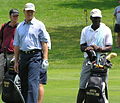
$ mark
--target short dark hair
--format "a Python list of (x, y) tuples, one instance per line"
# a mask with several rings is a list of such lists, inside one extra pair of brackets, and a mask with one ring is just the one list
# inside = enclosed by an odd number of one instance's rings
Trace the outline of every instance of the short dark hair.
[(9, 12), (10, 17), (13, 13), (14, 14), (19, 15), (19, 11), (16, 9), (11, 9)]

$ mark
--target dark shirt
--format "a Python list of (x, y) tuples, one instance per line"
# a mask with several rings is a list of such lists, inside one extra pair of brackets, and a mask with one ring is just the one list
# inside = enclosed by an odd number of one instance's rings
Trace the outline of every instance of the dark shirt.
[(1, 51), (2, 53), (5, 47), (8, 53), (13, 53), (14, 52), (14, 48), (13, 44), (14, 36), (17, 25), (13, 27), (10, 26), (8, 22), (8, 24), (6, 23), (7, 24), (3, 24), (0, 30), (0, 39), (2, 40), (0, 52)]

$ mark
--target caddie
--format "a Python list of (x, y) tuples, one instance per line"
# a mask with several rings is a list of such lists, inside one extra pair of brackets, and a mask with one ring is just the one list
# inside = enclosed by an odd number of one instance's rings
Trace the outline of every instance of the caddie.
[(84, 58), (85, 58), (82, 68), (80, 80), (80, 85), (77, 98), (77, 103), (83, 103), (83, 102), (85, 98), (85, 94), (86, 84), (90, 76), (90, 67), (91, 69), (90, 65), (85, 65), (88, 63), (89, 59), (87, 53), (86, 55), (86, 51), (94, 50), (96, 52), (97, 56), (98, 59), (100, 55), (100, 54), (104, 52), (110, 52), (112, 49), (112, 36), (110, 28), (105, 25), (105, 24), (101, 22), (102, 15), (100, 10), (98, 9), (93, 9), (90, 13), (90, 19), (92, 22), (92, 24), (88, 26), (84, 27), (81, 33), (80, 42), (80, 47), (82, 52), (84, 52)]

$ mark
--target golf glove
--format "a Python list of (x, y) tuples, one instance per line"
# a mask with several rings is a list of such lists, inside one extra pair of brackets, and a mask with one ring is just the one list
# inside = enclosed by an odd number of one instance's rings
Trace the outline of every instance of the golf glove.
[(42, 64), (42, 68), (46, 70), (48, 69), (49, 64), (48, 60), (43, 60)]

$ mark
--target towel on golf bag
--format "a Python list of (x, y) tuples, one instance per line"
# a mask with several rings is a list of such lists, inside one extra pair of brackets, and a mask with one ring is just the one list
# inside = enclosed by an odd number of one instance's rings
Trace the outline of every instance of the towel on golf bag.
[(105, 83), (102, 79), (102, 77), (92, 76), (91, 75), (87, 84), (86, 92), (85, 103), (108, 103), (108, 100), (106, 99), (105, 92)]
[(2, 98), (3, 102), (8, 103), (25, 103), (22, 95), (20, 90), (21, 88), (20, 82), (20, 78), (19, 78), (18, 74), (17, 74), (12, 70), (10, 70), (6, 72), (5, 75), (4, 80), (3, 78), (2, 89)]

